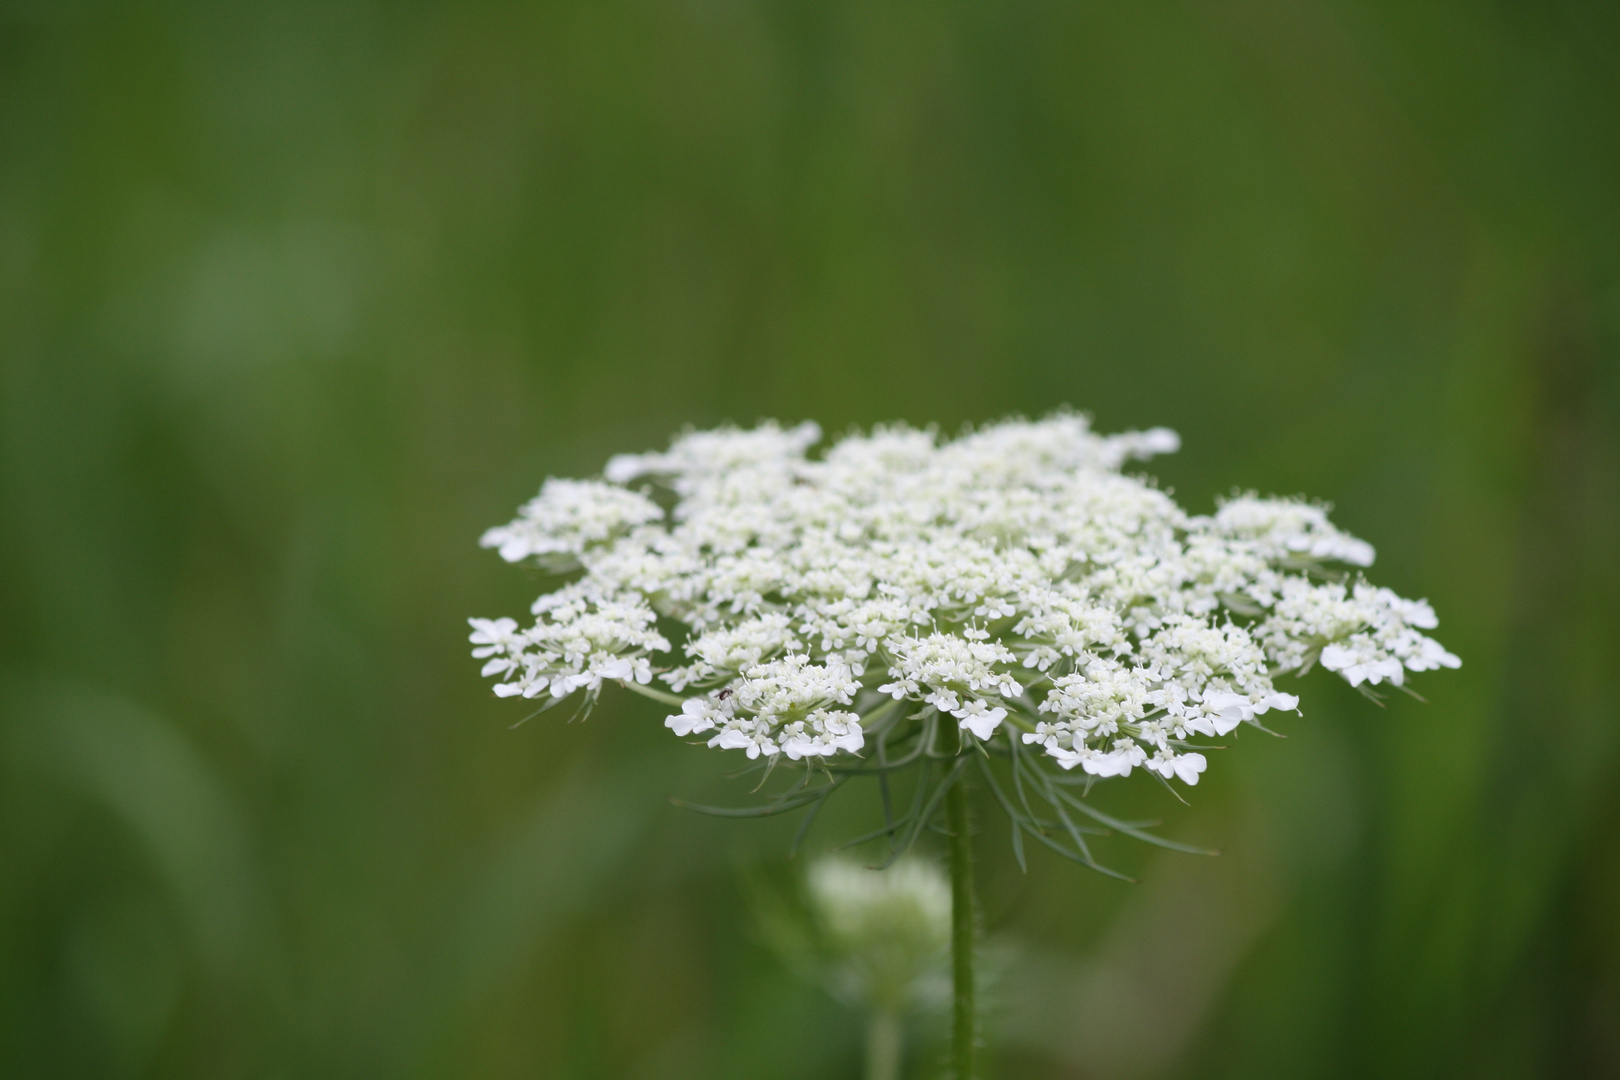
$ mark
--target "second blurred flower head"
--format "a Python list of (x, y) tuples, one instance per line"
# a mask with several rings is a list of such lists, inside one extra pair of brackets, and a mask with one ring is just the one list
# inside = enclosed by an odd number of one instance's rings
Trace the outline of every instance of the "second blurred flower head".
[(825, 973), (831, 993), (850, 1004), (894, 1014), (942, 1003), (948, 995), (946, 972), (949, 945), (951, 902), (949, 885), (942, 871), (926, 859), (907, 857), (884, 870), (873, 870), (843, 857), (825, 857), (812, 865), (806, 878), (806, 894), (827, 966)]

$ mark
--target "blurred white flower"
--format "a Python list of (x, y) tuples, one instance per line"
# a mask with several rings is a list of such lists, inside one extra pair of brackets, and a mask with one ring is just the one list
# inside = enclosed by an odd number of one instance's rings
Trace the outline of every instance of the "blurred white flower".
[(866, 1080), (897, 1080), (901, 1074), (907, 1028), (943, 1011), (950, 1000), (951, 890), (943, 870), (931, 861), (908, 856), (883, 869), (873, 869), (834, 854), (813, 861), (794, 900), (788, 900), (767, 887), (755, 888), (755, 913), (763, 938), (792, 970), (866, 1016)]
[(831, 991), (846, 1002), (899, 1016), (917, 1004), (943, 1002), (946, 991), (944, 968), (950, 941), (951, 893), (944, 872), (932, 862), (916, 857), (904, 857), (885, 870), (874, 870), (847, 859), (829, 855), (811, 865), (806, 882), (809, 905), (828, 966), (826, 974)]

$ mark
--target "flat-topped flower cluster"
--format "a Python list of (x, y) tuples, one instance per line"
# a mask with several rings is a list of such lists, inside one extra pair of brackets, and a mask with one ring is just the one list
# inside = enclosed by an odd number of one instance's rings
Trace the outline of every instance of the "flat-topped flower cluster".
[(481, 541), (511, 562), (532, 561), (565, 581), (533, 604), (534, 623), (474, 618), (472, 640), (498, 695), (552, 700), (614, 681), (640, 690), (659, 678), (682, 703), (665, 724), (679, 736), (705, 736), (709, 746), (796, 759), (860, 753), (868, 719), (891, 698), (954, 720), (967, 739), (992, 740), (1004, 729), (1069, 768), (1103, 778), (1142, 768), (1195, 784), (1207, 761), (1190, 746), (1299, 703), (1272, 680), (1319, 664), (1357, 685), (1402, 684), (1406, 672), (1458, 666), (1458, 659), (1422, 632), (1437, 625), (1433, 609), (1351, 576), (1374, 560), (1371, 546), (1334, 528), (1321, 507), (1295, 500), (1237, 496), (1208, 516), (1190, 515), (1152, 484), (1119, 471), (1126, 462), (1177, 449), (1180, 440), (1166, 428), (1100, 437), (1080, 415), (1061, 414), (1036, 422), (1008, 420), (945, 442), (931, 431), (895, 426), (846, 437), (812, 458), (821, 433), (813, 424), (692, 432), (677, 438), (667, 452), (614, 457), (599, 480), (549, 480), (512, 523), (489, 531)]

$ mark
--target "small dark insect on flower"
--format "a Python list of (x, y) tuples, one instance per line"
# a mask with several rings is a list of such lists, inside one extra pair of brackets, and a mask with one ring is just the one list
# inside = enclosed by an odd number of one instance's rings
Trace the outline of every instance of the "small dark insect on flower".
[(730, 697), (734, 693), (733, 688), (727, 687), (719, 692), (717, 695), (717, 700), (723, 701)]

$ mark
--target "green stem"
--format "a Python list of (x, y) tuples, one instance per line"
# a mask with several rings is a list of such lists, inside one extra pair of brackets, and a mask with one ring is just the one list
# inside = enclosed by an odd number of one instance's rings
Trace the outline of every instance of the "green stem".
[(976, 1027), (973, 962), (975, 921), (973, 908), (972, 857), (965, 778), (959, 777), (946, 793), (945, 804), (948, 830), (950, 834), (950, 873), (952, 889), (952, 948), (954, 993), (953, 1058), (955, 1080), (973, 1080), (975, 1075)]
[(884, 1009), (874, 1009), (868, 1022), (866, 1080), (899, 1080), (902, 1055), (903, 1030), (900, 1019), (894, 1012)]
[(631, 680), (620, 680), (619, 684), (626, 689), (639, 695), (662, 703), (677, 706), (681, 706), (688, 699), (684, 697), (649, 686), (639, 684)]

